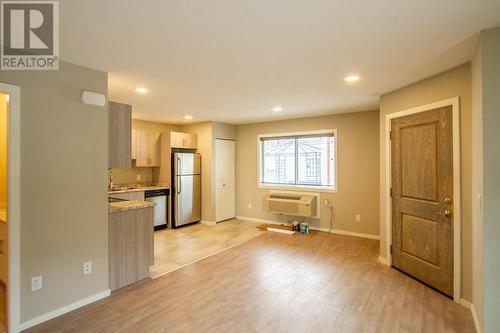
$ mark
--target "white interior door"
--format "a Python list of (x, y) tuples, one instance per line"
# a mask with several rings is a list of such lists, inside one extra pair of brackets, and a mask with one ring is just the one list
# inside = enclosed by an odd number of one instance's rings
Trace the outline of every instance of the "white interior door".
[(216, 222), (234, 218), (235, 216), (235, 142), (230, 140), (216, 139), (215, 152), (216, 166), (215, 164), (216, 172)]

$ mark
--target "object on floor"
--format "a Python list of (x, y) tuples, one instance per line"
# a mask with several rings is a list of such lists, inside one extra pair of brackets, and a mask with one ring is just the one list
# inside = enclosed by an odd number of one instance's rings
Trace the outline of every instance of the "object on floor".
[(273, 232), (284, 234), (292, 235), (296, 232), (295, 231), (289, 230), (278, 228), (272, 227), (268, 227), (267, 230)]
[(304, 234), (304, 235), (308, 235), (309, 233), (309, 228), (308, 223), (302, 222), (304, 223), (300, 223), (300, 232)]
[(263, 224), (256, 227), (260, 230), (264, 231), (268, 231), (291, 235), (295, 233), (291, 226), (282, 225), (264, 224)]

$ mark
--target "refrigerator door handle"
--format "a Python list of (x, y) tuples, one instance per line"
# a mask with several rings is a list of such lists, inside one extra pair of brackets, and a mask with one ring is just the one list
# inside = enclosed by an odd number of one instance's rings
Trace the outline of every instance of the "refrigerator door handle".
[(177, 176), (178, 180), (177, 193), (178, 194), (182, 193), (181, 192), (181, 177), (179, 176)]
[(177, 157), (177, 175), (178, 175), (182, 174), (181, 163), (181, 158), (179, 157)]

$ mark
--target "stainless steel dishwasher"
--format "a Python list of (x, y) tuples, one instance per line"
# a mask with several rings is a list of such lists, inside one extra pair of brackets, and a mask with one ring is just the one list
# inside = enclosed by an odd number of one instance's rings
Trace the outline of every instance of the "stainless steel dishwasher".
[(169, 189), (157, 189), (153, 190), (145, 190), (145, 200), (151, 202), (155, 203), (154, 210), (154, 231), (158, 230), (163, 229), (168, 227), (168, 200), (167, 200), (169, 193)]

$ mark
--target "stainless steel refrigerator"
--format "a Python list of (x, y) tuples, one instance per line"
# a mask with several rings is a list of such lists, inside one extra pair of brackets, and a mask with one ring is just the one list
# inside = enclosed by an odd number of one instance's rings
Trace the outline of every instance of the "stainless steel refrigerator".
[(194, 153), (177, 152), (172, 155), (172, 228), (174, 228), (201, 221), (201, 158), (200, 154)]

